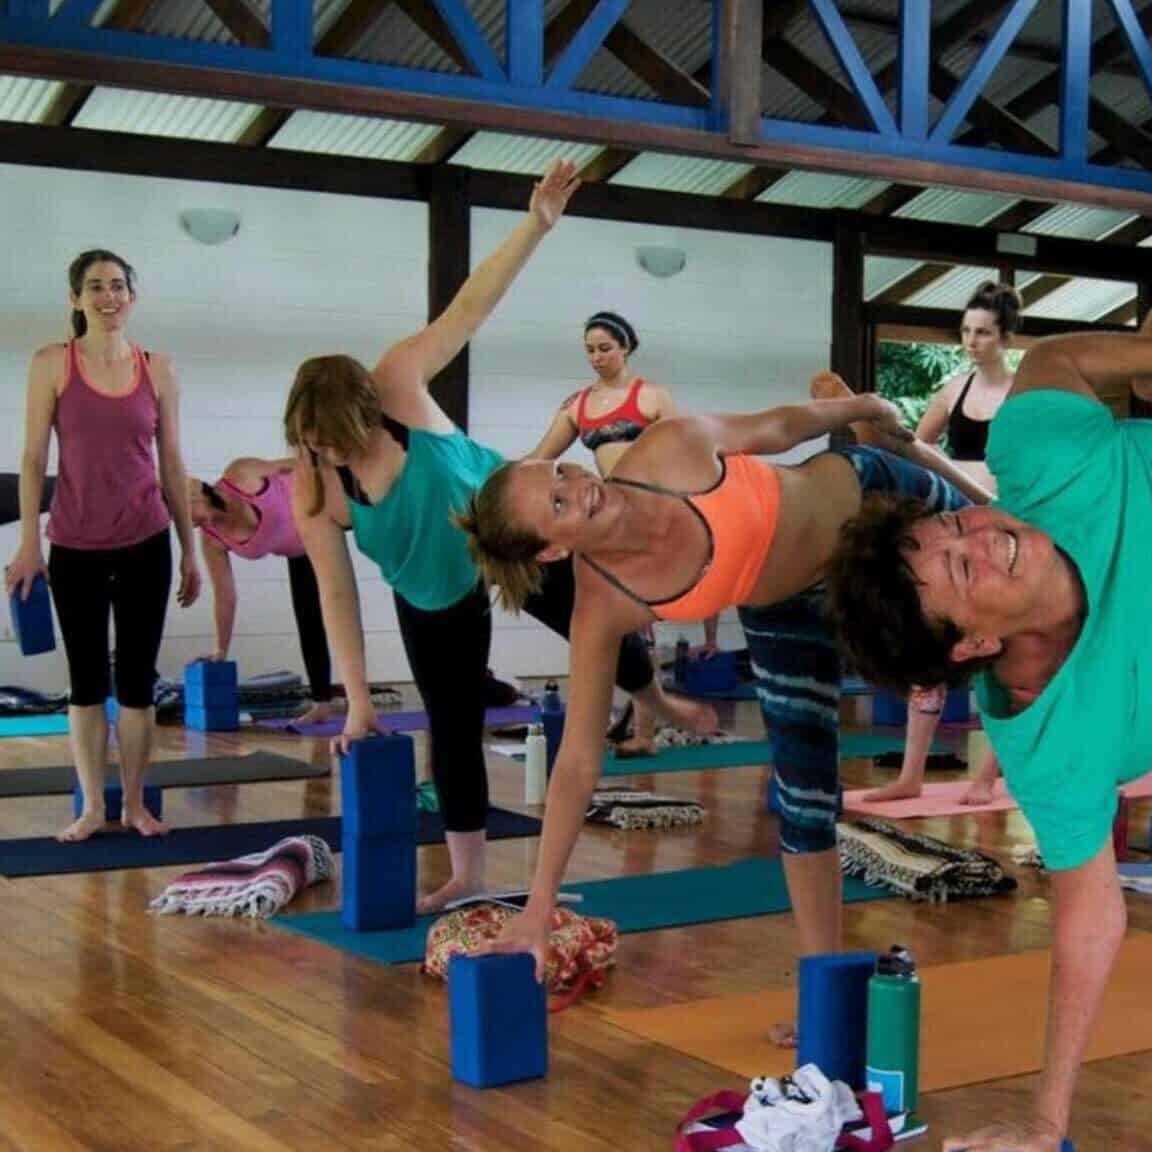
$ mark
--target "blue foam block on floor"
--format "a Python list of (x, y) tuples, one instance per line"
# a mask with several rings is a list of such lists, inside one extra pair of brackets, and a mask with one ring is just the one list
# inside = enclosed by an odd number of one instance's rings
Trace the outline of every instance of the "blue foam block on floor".
[(710, 656), (701, 656), (693, 658), (688, 661), (684, 671), (683, 686), (689, 693), (699, 693), (706, 694), (731, 690), (740, 682), (736, 652), (716, 652)]
[(842, 1080), (855, 1090), (866, 1088), (867, 1002), (869, 980), (875, 971), (877, 957), (873, 951), (803, 957), (799, 964), (798, 985), (797, 1066), (815, 1062), (831, 1080)]
[(413, 838), (416, 832), (416, 823), (414, 743), (411, 736), (391, 732), (352, 742), (349, 751), (340, 761), (341, 797), (345, 839), (392, 837)]
[(56, 646), (49, 588), (43, 574), (38, 574), (34, 579), (27, 599), (22, 599), (18, 590), (10, 597), (11, 619), (13, 633), (23, 655), (27, 656), (45, 653), (54, 650)]
[(236, 731), (239, 727), (239, 710), (237, 706), (216, 708), (206, 708), (186, 705), (184, 712), (185, 727), (199, 731)]
[(448, 971), (452, 1076), (457, 1081), (480, 1089), (546, 1076), (548, 1061), (547, 1010), (545, 987), (535, 979), (533, 956), (520, 954), (451, 957)]
[(237, 687), (238, 683), (237, 663), (233, 661), (222, 661), (200, 660), (186, 664), (184, 672), (184, 682), (186, 691), (194, 687)]
[(239, 701), (238, 689), (235, 685), (223, 684), (188, 684), (185, 689), (184, 703), (186, 708), (191, 707), (204, 710), (223, 709), (238, 709)]
[[(111, 824), (121, 821), (123, 799), (121, 782), (116, 781), (105, 784), (104, 796), (105, 820)], [(145, 785), (143, 791), (144, 805), (152, 815), (158, 819), (162, 819), (163, 791), (159, 786)], [(73, 793), (73, 816), (78, 819), (83, 811), (83, 793), (78, 784)]]
[[(345, 821), (342, 839), (342, 900), (341, 919), (345, 928), (355, 932), (368, 932), (404, 929), (412, 926), (416, 919), (417, 854), (415, 836), (404, 838), (349, 838)], [(414, 798), (409, 794), (409, 802), (415, 811)]]

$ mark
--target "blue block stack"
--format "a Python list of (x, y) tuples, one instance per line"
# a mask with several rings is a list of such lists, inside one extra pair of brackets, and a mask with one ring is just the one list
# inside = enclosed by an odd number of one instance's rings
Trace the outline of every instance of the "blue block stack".
[(233, 731), (239, 728), (239, 706), (237, 664), (232, 661), (205, 661), (192, 662), (185, 667), (184, 723), (186, 727), (201, 731)]
[(415, 789), (414, 745), (411, 737), (403, 734), (385, 734), (352, 743), (349, 753), (341, 758), (342, 835), (342, 920), (347, 929), (359, 932), (406, 928), (416, 922), (416, 856), (418, 816)]
[(450, 960), (448, 973), (451, 1043), (451, 1067), (453, 1079), (476, 1088), (487, 1088), (546, 1076), (548, 1061), (546, 988), (535, 980), (533, 956), (524, 953), (471, 956), (456, 955)]

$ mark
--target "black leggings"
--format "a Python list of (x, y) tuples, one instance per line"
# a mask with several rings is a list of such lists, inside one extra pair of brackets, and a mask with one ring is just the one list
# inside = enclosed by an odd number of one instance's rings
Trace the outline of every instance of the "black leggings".
[[(413, 676), (429, 718), (430, 764), (447, 831), (466, 832), (484, 829), (489, 805), (487, 772), (483, 750), (484, 690), (492, 630), (491, 611), (487, 592), (481, 586), (447, 610), (430, 611), (418, 609), (396, 594), (395, 601), (400, 631)], [(524, 610), (557, 634), (567, 638), (574, 601), (574, 580), (571, 559), (546, 565), (543, 589), (527, 600)], [(643, 638), (632, 634), (622, 641), (616, 676), (618, 686), (631, 693), (646, 688), (653, 678), (653, 667)]]
[(328, 643), (323, 621), (319, 589), (311, 562), (306, 555), (287, 557), (292, 602), (302, 655), (309, 682), (311, 699), (316, 702), (326, 702), (332, 699), (331, 666)]
[(114, 623), (116, 696), (122, 707), (145, 708), (153, 706), (157, 659), (162, 637), (173, 571), (168, 528), (151, 537), (127, 548), (100, 550), (75, 549), (52, 544), (48, 564), (50, 586), (69, 666), (71, 704), (78, 706), (102, 705), (110, 693), (109, 618)]

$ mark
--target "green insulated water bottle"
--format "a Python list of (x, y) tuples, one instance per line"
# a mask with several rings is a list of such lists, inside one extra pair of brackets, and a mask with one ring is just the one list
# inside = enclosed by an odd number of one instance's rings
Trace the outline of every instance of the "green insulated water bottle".
[(895, 946), (878, 958), (876, 970), (869, 980), (866, 1063), (866, 1081), (869, 1090), (882, 1092), (886, 1112), (890, 1115), (914, 1111), (918, 1102), (918, 1082), (920, 1035), (920, 999), (921, 987), (912, 955), (903, 947)]

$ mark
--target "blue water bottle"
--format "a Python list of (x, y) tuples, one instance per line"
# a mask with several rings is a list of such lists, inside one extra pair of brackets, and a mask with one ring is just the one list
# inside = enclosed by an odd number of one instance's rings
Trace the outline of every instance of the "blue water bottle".
[(565, 706), (556, 681), (547, 681), (540, 705), (541, 721), (546, 741), (546, 758), (547, 772), (550, 777), (563, 734), (565, 715)]
[(673, 682), (681, 686), (687, 682), (690, 646), (686, 638), (680, 635), (675, 646), (675, 650), (673, 670)]

